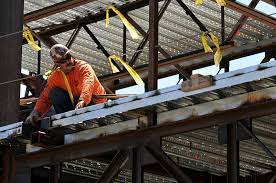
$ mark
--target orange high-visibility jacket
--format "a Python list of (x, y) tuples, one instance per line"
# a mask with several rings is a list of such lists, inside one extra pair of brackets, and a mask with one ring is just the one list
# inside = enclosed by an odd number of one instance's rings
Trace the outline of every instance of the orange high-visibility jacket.
[[(79, 96), (79, 100), (83, 100), (87, 106), (91, 101), (96, 104), (105, 102), (108, 100), (104, 98), (98, 99), (92, 98), (92, 94), (93, 95), (101, 94), (99, 95), (105, 94), (105, 90), (99, 81), (94, 71), (91, 66), (87, 63), (83, 61), (78, 60), (74, 60), (74, 66), (72, 70), (66, 75), (71, 88), (72, 93), (75, 98)], [(44, 115), (50, 108), (52, 104), (48, 97), (49, 91), (53, 88), (57, 87), (67, 91), (66, 85), (63, 77), (60, 71), (56, 70), (49, 76), (46, 87), (45, 87), (38, 100), (34, 109), (41, 115)]]

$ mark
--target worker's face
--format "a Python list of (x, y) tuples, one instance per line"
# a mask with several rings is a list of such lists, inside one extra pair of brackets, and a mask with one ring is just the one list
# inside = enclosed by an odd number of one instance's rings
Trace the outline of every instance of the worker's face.
[(69, 59), (58, 60), (54, 60), (54, 63), (66, 74), (70, 72), (73, 68), (73, 59), (71, 58), (67, 58)]

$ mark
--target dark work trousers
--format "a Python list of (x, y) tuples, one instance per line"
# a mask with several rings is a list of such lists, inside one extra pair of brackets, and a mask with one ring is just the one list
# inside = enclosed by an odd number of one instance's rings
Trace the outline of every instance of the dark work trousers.
[[(69, 95), (68, 92), (60, 88), (54, 88), (49, 91), (49, 96), (48, 94), (49, 99), (51, 102), (55, 110), (56, 115), (57, 114), (62, 113), (75, 109), (75, 106), (73, 106)], [(76, 105), (79, 97), (75, 97), (77, 98), (74, 98), (74, 105)]]

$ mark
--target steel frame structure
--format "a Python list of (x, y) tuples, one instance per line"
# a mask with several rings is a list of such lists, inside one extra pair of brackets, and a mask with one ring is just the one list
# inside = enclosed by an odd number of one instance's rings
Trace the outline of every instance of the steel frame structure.
[[(133, 149), (134, 154), (133, 177), (133, 182), (144, 182), (141, 178), (142, 171), (141, 158), (141, 144), (148, 150), (171, 175), (181, 182), (192, 182), (173, 161), (157, 146), (153, 146), (148, 145), (150, 139), (211, 126), (215, 124), (223, 124), (228, 122), (225, 119), (232, 121), (237, 121), (245, 118), (249, 118), (276, 113), (275, 104), (275, 93), (271, 94), (269, 90), (261, 91), (270, 94), (271, 100), (261, 101), (259, 103), (247, 105), (214, 113), (207, 114), (193, 118), (185, 118), (173, 122), (155, 126), (154, 124), (163, 123), (158, 120), (158, 114), (150, 113), (146, 120), (150, 124), (148, 128), (117, 134), (94, 138), (84, 141), (57, 147), (15, 157), (15, 160), (17, 167), (26, 167), (26, 162), (28, 162), (28, 168), (70, 160), (108, 151), (120, 148), (109, 167), (101, 177), (98, 182), (111, 182), (115, 176), (125, 163), (128, 158), (128, 153), (127, 148)], [(202, 50), (173, 58), (171, 58), (158, 44), (158, 23), (170, 1), (168, 0), (161, 9), (158, 16), (158, 1), (152, 0), (147, 1), (143, 0), (138, 0), (118, 7), (139, 31), (145, 37), (138, 48), (143, 47), (149, 38), (149, 65), (143, 66), (136, 69), (144, 79), (147, 78), (147, 90), (149, 91), (157, 89), (157, 79), (180, 72), (186, 78), (190, 77), (188, 71), (205, 66), (211, 65), (211, 55), (203, 55)], [(67, 44), (68, 48), (72, 45), (80, 29), (83, 27), (96, 43), (97, 39), (86, 25), (92, 23), (105, 19), (105, 12), (101, 12), (95, 15), (90, 15), (81, 19), (55, 26), (51, 26), (44, 30), (36, 33), (37, 38), (46, 41), (48, 47), (55, 43), (50, 36), (73, 29), (75, 30)], [(250, 3), (249, 8), (235, 2), (228, 2), (227, 7), (243, 14), (239, 21), (226, 41), (231, 41), (237, 30), (241, 28), (247, 17), (256, 19), (272, 27), (276, 27), (275, 20), (251, 9), (257, 5), (258, 0), (254, 0)], [(224, 57), (226, 62), (233, 60), (233, 59), (265, 51), (275, 50), (275, 38), (242, 48), (237, 48), (230, 44), (224, 47)], [(228, 156), (229, 166), (229, 182), (233, 183), (238, 181), (238, 164), (239, 160), (238, 143), (236, 138), (237, 122), (229, 125), (228, 147), (229, 151)], [(29, 13), (24, 16), (24, 23), (26, 23), (91, 2), (91, 0), (72, 0), (62, 2), (46, 8)], [(127, 15), (128, 11), (149, 5), (150, 10), (149, 31), (147, 33)], [(133, 84), (128, 75), (121, 69), (119, 73), (101, 78), (101, 81), (113, 89), (124, 87)], [(269, 77), (271, 73), (275, 73), (274, 67), (269, 68), (270, 63), (267, 63), (269, 72), (258, 71), (258, 75), (249, 69), (247, 74), (252, 77), (246, 77), (241, 80), (233, 79), (233, 83), (246, 82), (247, 78), (254, 79), (261, 77)], [(64, 124), (66, 120), (58, 119), (58, 116), (53, 116), (52, 126)], [(68, 118), (72, 123), (86, 119), (84, 114), (80, 114), (76, 117)], [(14, 163), (7, 163), (7, 161), (13, 158), (8, 156), (5, 166), (12, 170), (14, 167)], [(158, 49), (167, 59), (158, 62)], [(125, 54), (126, 50), (126, 37), (124, 36), (123, 54)], [(15, 124), (4, 128), (8, 129), (12, 126), (16, 126), (16, 130), (20, 130), (20, 124)], [(219, 86), (221, 87), (225, 86), (218, 80), (216, 85), (211, 90)], [(176, 1), (189, 12), (185, 5), (181, 0)], [(134, 55), (130, 62), (132, 66), (138, 56)], [(222, 26), (221, 31), (224, 32), (223, 9), (222, 7)], [(146, 94), (154, 97), (156, 91), (153, 91)], [(114, 86), (114, 81), (120, 78), (120, 83)], [(201, 25), (200, 21), (190, 14), (197, 23)], [(11, 153), (6, 148), (4, 157)], [(174, 69), (165, 69), (170, 65), (174, 65)], [(4, 175), (14, 173), (14, 171), (7, 171)], [(202, 31), (207, 31), (203, 24), (201, 27)], [(54, 174), (53, 182), (57, 181), (57, 176)], [(192, 63), (194, 59), (198, 60), (196, 64)], [(66, 152), (71, 156), (63, 156)], [(178, 96), (176, 91), (174, 96), (170, 93), (173, 97)], [(126, 110), (132, 109), (126, 105)], [(40, 71), (40, 66), (38, 65), (38, 74)], [(194, 94), (202, 91), (190, 92)], [(139, 107), (138, 102), (134, 107)], [(105, 49), (101, 47), (103, 53)], [(117, 110), (111, 112), (121, 112)], [(273, 3), (271, 0), (266, 2)], [(8, 134), (13, 132), (6, 131)], [(115, 16), (114, 13), (109, 16)], [(54, 173), (57, 170), (53, 168)], [(102, 45), (98, 42), (99, 47)]]

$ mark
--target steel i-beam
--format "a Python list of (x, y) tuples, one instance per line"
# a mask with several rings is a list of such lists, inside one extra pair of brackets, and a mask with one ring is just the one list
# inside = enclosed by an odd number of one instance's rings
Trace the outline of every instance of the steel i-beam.
[[(97, 45), (98, 46), (97, 48), (101, 50), (106, 57), (109, 58), (110, 56), (110, 55), (107, 51), (99, 41), (96, 37), (86, 25), (83, 25), (83, 27), (85, 30)], [(118, 65), (112, 58), (111, 61), (114, 65), (115, 65), (117, 69), (121, 72), (122, 70)]]
[(123, 168), (129, 157), (129, 153), (128, 150), (120, 150), (115, 156), (112, 161), (108, 167), (97, 182), (98, 183), (111, 183), (115, 177), (121, 170)]
[(239, 175), (239, 143), (237, 135), (238, 131), (237, 126), (238, 126), (237, 122), (233, 122), (235, 123), (228, 124), (227, 127), (227, 177), (228, 183), (238, 183)]
[(171, 175), (178, 181), (182, 183), (192, 183), (192, 181), (180, 168), (164, 151), (155, 144), (153, 143), (151, 143), (145, 146), (148, 152), (150, 152), (153, 156), (166, 171)]

